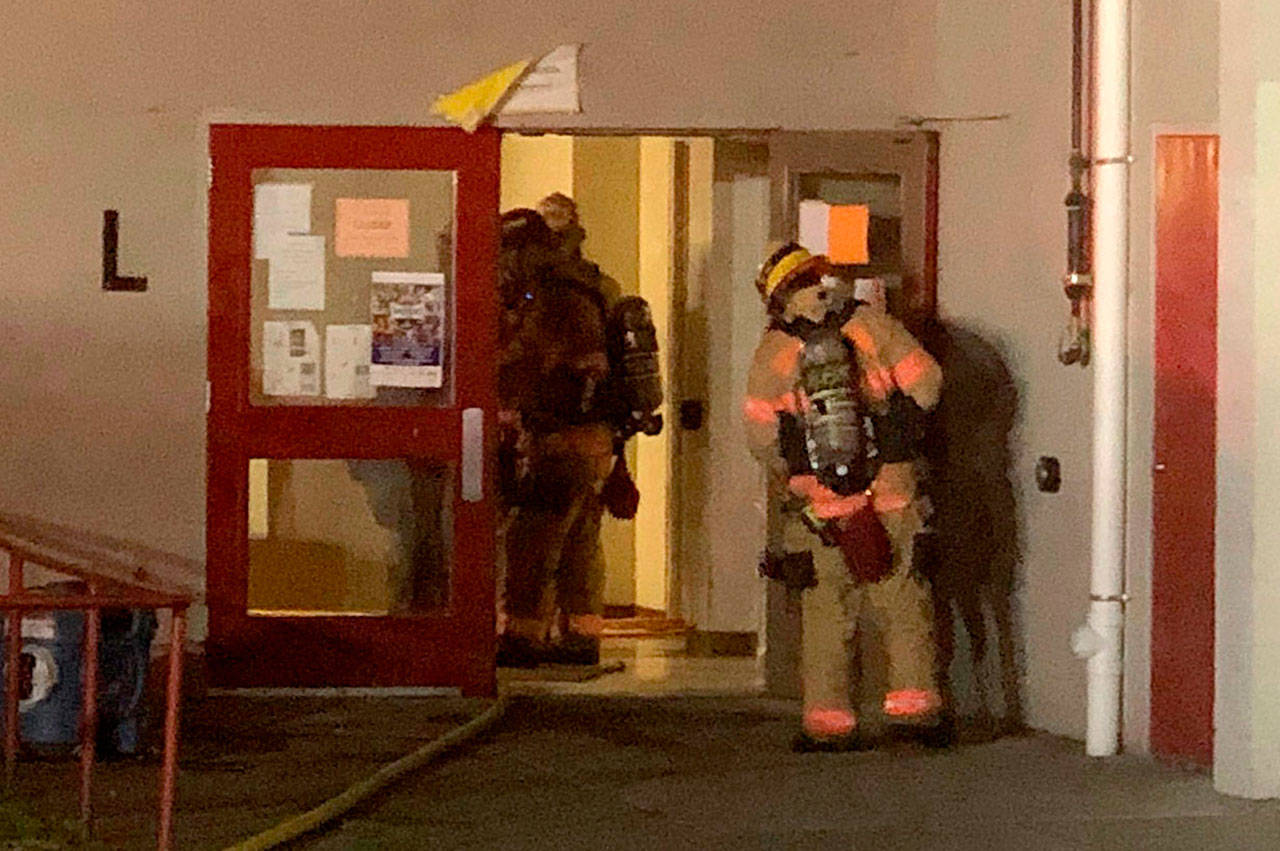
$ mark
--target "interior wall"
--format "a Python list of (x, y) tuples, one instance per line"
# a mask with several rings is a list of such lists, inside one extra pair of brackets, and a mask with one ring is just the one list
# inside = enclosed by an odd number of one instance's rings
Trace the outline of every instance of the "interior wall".
[(501, 149), (500, 205), (503, 212), (517, 208), (534, 208), (539, 200), (555, 192), (571, 196), (574, 190), (573, 175), (573, 137), (550, 134), (535, 136), (524, 136), (516, 134), (507, 134), (502, 137)]
[(696, 429), (677, 429), (671, 433), (676, 446), (672, 479), (679, 532), (673, 570), (671, 613), (694, 626), (706, 623), (712, 543), (704, 518), (705, 502), (699, 495), (707, 493), (712, 470), (710, 425), (706, 417), (713, 358), (709, 337), (712, 318), (711, 280), (715, 266), (713, 245), (714, 145), (712, 138), (689, 139), (687, 238), (683, 300), (674, 306), (680, 358), (673, 358), (673, 399), (699, 400), (704, 406), (702, 425)]
[[(395, 531), (379, 524), (370, 505), (370, 494), (353, 476), (342, 459), (298, 462), (270, 461), (266, 479), (270, 522), (265, 540), (252, 542), (248, 600), (251, 608), (365, 612), (389, 610), (398, 600), (394, 599), (411, 567), (406, 561), (406, 554), (398, 551)], [(403, 475), (381, 483), (381, 499), (409, 499), (407, 469)], [(404, 486), (406, 493), (398, 494), (397, 485)]]
[[(574, 197), (578, 205), (580, 221), (587, 234), (583, 247), (584, 254), (617, 281), (623, 294), (638, 294), (640, 285), (639, 223), (640, 144), (637, 137), (583, 137), (574, 139)], [(634, 522), (615, 519), (606, 512), (601, 530), (606, 565), (603, 601), (610, 606), (633, 606), (636, 602), (636, 528)], [(637, 448), (634, 441), (626, 449), (628, 464), (635, 469)]]
[(764, 480), (759, 466), (749, 453), (742, 424), (741, 405), (751, 361), (763, 327), (764, 313), (753, 284), (762, 246), (768, 243), (770, 187), (769, 178), (748, 173), (729, 174), (719, 162), (713, 190), (712, 256), (706, 294), (708, 314), (707, 343), (710, 375), (707, 380), (707, 425), (710, 441), (705, 503), (698, 507), (710, 543), (704, 587), (697, 589), (703, 603), (697, 628), (712, 632), (757, 632), (762, 623), (764, 585), (755, 568), (764, 549)]
[[(674, 139), (644, 136), (640, 140), (638, 213), (639, 217), (639, 293), (650, 305), (657, 336), (664, 388), (670, 390), (670, 315), (673, 244)], [(634, 475), (641, 497), (635, 520), (635, 601), (637, 607), (667, 612), (670, 545), (668, 530), (669, 491), (668, 467), (674, 424), (669, 391), (660, 410), (664, 420), (664, 428), (657, 436), (639, 435), (633, 440), (636, 456)]]
[[(535, 136), (507, 135), (503, 138), (501, 188), (503, 210), (533, 205), (556, 190), (575, 197), (588, 238), (583, 252), (619, 282), (624, 292), (642, 295), (651, 305), (664, 367), (669, 368), (669, 341), (674, 139), (659, 137), (576, 137), (552, 134)], [(661, 411), (668, 426), (657, 436), (640, 435), (627, 446), (631, 471), (643, 497), (634, 523), (607, 518), (603, 538), (606, 566), (605, 602), (618, 606), (634, 605), (661, 611), (666, 610), (669, 549), (667, 529), (669, 436), (672, 423), (668, 402)]]
[[(1083, 666), (1066, 650), (1069, 631), (1082, 619), (1087, 597), (1089, 372), (1059, 367), (1052, 355), (1066, 308), (1058, 283), (1063, 267), (1070, 24), (1068, 4), (993, 4), (979, 0), (797, 0), (785, 7), (759, 0), (660, 0), (628, 7), (571, 0), (444, 0), (435, 4), (388, 0), (371, 13), (352, 15), (349, 0), (318, 0), (304, 16), (291, 7), (243, 1), (95, 4), (50, 0), (7, 10), (0, 99), (0, 193), (9, 204), (0, 224), (0, 418), (0, 508), (133, 537), (193, 558), (203, 558), (206, 119), (214, 115), (240, 120), (429, 124), (432, 97), (511, 61), (569, 41), (586, 42), (581, 62), (583, 113), (502, 120), (508, 126), (889, 128), (903, 116), (963, 117), (1008, 114), (1007, 120), (926, 124), (942, 131), (940, 297), (944, 315), (974, 327), (1002, 347), (1022, 389), (1015, 470), (1023, 542), (1021, 603), (1029, 723), (1076, 737), (1083, 732)], [(1202, 2), (1138, 0), (1140, 10), (1166, 6), (1145, 45), (1166, 37), (1192, 40), (1196, 50), (1166, 57), (1177, 80), (1198, 80), (1216, 64), (1200, 65), (1213, 35), (1176, 24), (1182, 9), (1202, 9)], [(121, 211), (121, 272), (149, 275), (152, 290), (142, 295), (102, 293), (98, 280), (103, 209)], [(1063, 459), (1064, 492), (1050, 496), (1032, 490), (1032, 467), (1041, 453)], [(599, 258), (606, 231), (584, 210), (591, 253), (616, 276), (624, 270)], [(1149, 347), (1130, 350), (1135, 371), (1151, 358)]]

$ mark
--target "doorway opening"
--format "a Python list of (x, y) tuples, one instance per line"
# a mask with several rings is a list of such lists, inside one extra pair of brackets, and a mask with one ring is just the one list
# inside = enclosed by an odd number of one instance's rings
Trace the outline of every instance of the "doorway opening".
[[(701, 640), (696, 619), (689, 616), (688, 569), (694, 559), (683, 552), (681, 469), (697, 455), (691, 444), (704, 426), (696, 421), (697, 400), (706, 398), (680, 368), (691, 338), (685, 327), (691, 276), (703, 276), (710, 248), (713, 139), (649, 135), (526, 135), (506, 131), (501, 144), (500, 210), (535, 207), (542, 198), (557, 192), (574, 199), (586, 235), (582, 253), (617, 283), (622, 295), (640, 295), (650, 304), (656, 330), (664, 393), (663, 428), (658, 435), (638, 435), (626, 443), (625, 460), (641, 496), (635, 518), (621, 521), (605, 513), (601, 535), (604, 558), (603, 598), (605, 618), (602, 662), (628, 662), (628, 672), (666, 683), (672, 670), (662, 660), (680, 656)], [(756, 623), (745, 623), (736, 650), (742, 688), (756, 689)], [(681, 423), (681, 399), (690, 399)]]
[(765, 315), (752, 282), (769, 242), (797, 238), (800, 203), (867, 206), (869, 257), (850, 274), (875, 274), (889, 285), (890, 310), (915, 327), (935, 310), (937, 137), (929, 133), (722, 131), (698, 135), (552, 130), (502, 132), (500, 210), (530, 207), (555, 191), (574, 198), (586, 236), (582, 253), (620, 284), (622, 293), (640, 295), (650, 303), (657, 328), (665, 396), (662, 433), (630, 440), (626, 457), (642, 498), (634, 521), (604, 520), (606, 635), (601, 659), (631, 659), (627, 676), (598, 680), (605, 692), (611, 679), (623, 690), (748, 692), (793, 697), (799, 692), (799, 605), (780, 588), (759, 578), (756, 570), (765, 542), (766, 494), (761, 470), (746, 448), (741, 421), (742, 392)]

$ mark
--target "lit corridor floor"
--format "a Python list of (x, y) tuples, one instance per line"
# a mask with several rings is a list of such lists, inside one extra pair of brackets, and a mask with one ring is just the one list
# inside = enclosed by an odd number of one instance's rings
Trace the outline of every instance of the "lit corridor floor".
[(756, 657), (695, 657), (685, 653), (685, 639), (680, 636), (657, 637), (607, 637), (602, 641), (601, 667), (622, 663), (622, 671), (605, 673), (583, 682), (572, 682), (575, 672), (569, 668), (543, 668), (536, 673), (500, 670), (499, 678), (503, 694), (554, 694), (658, 696), (664, 695), (747, 696), (762, 694), (764, 688), (763, 659)]

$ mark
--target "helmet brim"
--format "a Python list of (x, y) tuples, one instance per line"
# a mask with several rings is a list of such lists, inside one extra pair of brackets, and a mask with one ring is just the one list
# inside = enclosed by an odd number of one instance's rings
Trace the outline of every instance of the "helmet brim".
[(768, 299), (770, 304), (779, 303), (786, 298), (794, 287), (795, 282), (806, 275), (813, 274), (822, 275), (830, 272), (831, 266), (826, 256), (820, 254), (814, 255), (803, 261), (785, 275), (774, 288)]

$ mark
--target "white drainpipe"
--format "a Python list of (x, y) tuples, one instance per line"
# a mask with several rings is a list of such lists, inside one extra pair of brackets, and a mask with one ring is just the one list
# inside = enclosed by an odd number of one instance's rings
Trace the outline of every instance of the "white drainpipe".
[(1129, 80), (1129, 0), (1096, 0), (1094, 22), (1094, 102), (1092, 151), (1094, 248), (1093, 345), (1095, 377), (1093, 403), (1093, 461), (1091, 589), (1087, 624), (1072, 638), (1077, 655), (1087, 658), (1087, 716), (1086, 751), (1089, 756), (1113, 756), (1119, 749), (1123, 655), (1126, 458), (1126, 349), (1128, 246)]

